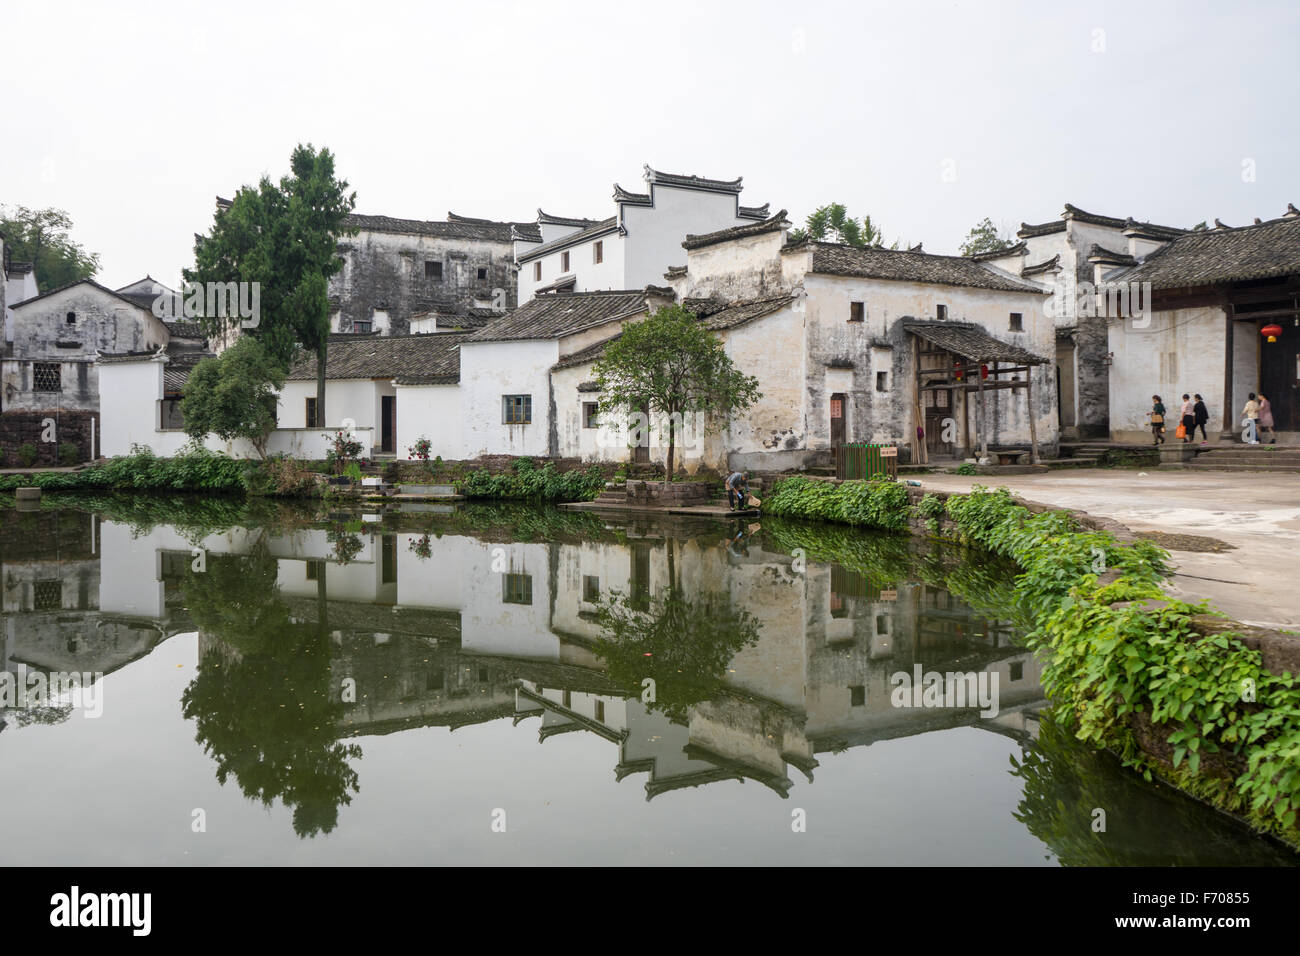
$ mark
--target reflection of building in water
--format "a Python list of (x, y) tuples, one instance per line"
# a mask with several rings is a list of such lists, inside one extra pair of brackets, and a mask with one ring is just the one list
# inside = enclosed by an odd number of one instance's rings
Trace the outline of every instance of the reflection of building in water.
[[(151, 641), (191, 624), (182, 608), (186, 580), (194, 579), (193, 560), (256, 553), (271, 561), (278, 599), (294, 623), (315, 625), (330, 638), (330, 693), (343, 702), (339, 735), (360, 736), (427, 726), (457, 727), (511, 716), (518, 723), (535, 717), (540, 741), (565, 733), (591, 733), (616, 745), (615, 778), (642, 775), (647, 796), (721, 780), (752, 780), (786, 796), (799, 772), (810, 780), (821, 753), (965, 723), (1019, 736), (1033, 729), (1024, 711), (1042, 703), (1037, 663), (1014, 643), (1007, 624), (977, 616), (950, 592), (909, 576), (905, 559), (895, 580), (815, 562), (796, 572), (789, 555), (765, 549), (761, 530), (740, 550), (731, 547), (728, 526), (691, 527), (633, 523), (614, 533), (546, 542), (494, 541), (451, 532), (440, 535), (395, 530), (391, 523), (360, 521), (347, 528), (301, 530), (282, 534), (240, 529), (192, 541), (163, 526), (136, 535), (125, 525), (104, 520), (98, 527), (99, 553), (69, 554), (59, 592), (64, 612), (85, 593), (86, 615), (96, 622), (149, 621)], [(652, 701), (609, 675), (610, 663), (597, 653), (599, 604), (616, 591), (645, 610), (673, 582), (689, 600), (719, 595), (754, 618), (760, 638), (732, 655), (719, 674), (700, 675), (698, 696), (674, 701), (672, 690)], [(900, 709), (892, 706), (890, 676), (918, 664), (928, 671), (985, 672), (998, 678), (1000, 717), (982, 721), (975, 706), (959, 710)], [(11, 567), (6, 558), (5, 612), (18, 611), (33, 636), (42, 628), (36, 597), (40, 560)], [(202, 633), (199, 654), (239, 655), (226, 642)], [(115, 648), (125, 662), (149, 650), (120, 637)]]

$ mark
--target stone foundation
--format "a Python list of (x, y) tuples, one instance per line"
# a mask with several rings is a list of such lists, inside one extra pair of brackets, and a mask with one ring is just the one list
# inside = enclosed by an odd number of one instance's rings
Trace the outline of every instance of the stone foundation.
[[(77, 464), (98, 457), (98, 447), (91, 448), (92, 437), (97, 447), (99, 439), (99, 413), (92, 411), (8, 411), (0, 415), (0, 467), (13, 468), (24, 467), (18, 455), (21, 445), (29, 444), (35, 447), (37, 452), (33, 467), (62, 465), (58, 458), (59, 446), (65, 443), (75, 444), (78, 450)], [(53, 423), (53, 442), (45, 440), (51, 419)]]

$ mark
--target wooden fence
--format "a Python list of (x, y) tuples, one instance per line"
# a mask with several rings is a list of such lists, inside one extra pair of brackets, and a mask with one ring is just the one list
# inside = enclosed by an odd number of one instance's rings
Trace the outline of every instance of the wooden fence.
[(842, 444), (837, 447), (836, 464), (836, 477), (840, 479), (897, 478), (898, 472), (897, 446), (865, 443)]

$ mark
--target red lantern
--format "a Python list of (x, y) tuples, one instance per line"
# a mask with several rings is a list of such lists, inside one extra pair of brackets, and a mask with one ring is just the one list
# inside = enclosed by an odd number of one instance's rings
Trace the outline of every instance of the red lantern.
[(981, 379), (987, 379), (989, 372), (987, 364), (982, 364), (980, 368)]
[(964, 379), (964, 372), (962, 362), (959, 360), (954, 360), (954, 380), (961, 383)]
[(1275, 324), (1271, 324), (1264, 327), (1260, 330), (1261, 334), (1267, 338), (1267, 342), (1271, 343), (1275, 343), (1277, 339), (1283, 332), (1282, 326)]

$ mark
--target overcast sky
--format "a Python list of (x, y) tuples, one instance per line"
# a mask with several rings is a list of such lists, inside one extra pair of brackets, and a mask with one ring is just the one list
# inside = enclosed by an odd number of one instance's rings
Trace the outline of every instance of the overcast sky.
[(214, 196), (286, 171), (289, 152), (298, 141), (328, 146), (357, 194), (357, 212), (421, 219), (458, 215), (531, 220), (539, 206), (555, 215), (612, 216), (611, 183), (640, 188), (642, 166), (719, 178), (744, 177), (744, 203), (788, 209), (797, 222), (819, 204), (836, 200), (882, 225), (888, 238), (924, 242), (927, 251), (950, 252), (984, 215), (1008, 227), (1056, 218), (1066, 201), (1095, 212), (1187, 226), (1216, 216), (1232, 226), (1277, 216), (1300, 197), (1300, 5), (1284, 3), (819, 3), (602, 2), (320, 3), (41, 3), (5, 3), (0, 57), (6, 82), (6, 121), (0, 147), (0, 204), (62, 207), (75, 219), (74, 238), (102, 256), (101, 282), (116, 288), (147, 273), (173, 283), (191, 259), (193, 234), (210, 226)]

